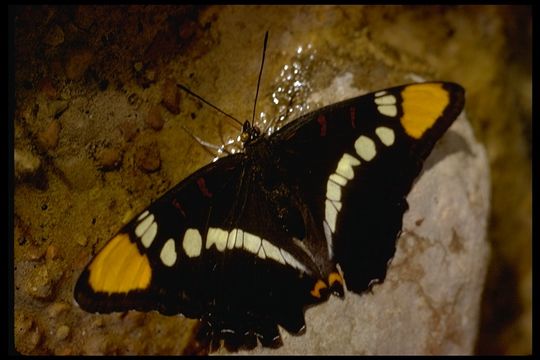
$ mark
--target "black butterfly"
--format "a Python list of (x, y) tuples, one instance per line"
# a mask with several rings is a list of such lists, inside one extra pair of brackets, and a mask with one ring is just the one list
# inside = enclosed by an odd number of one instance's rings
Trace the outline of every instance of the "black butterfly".
[(408, 207), (406, 197), (434, 145), (458, 116), (464, 105), (464, 89), (455, 83), (433, 82), (398, 86), (333, 104), (298, 118), (271, 135), (262, 135), (257, 127), (245, 121), (241, 137), (245, 149), (242, 153), (232, 154), (202, 168), (178, 184), (123, 227), (92, 260), (80, 276), (75, 288), (75, 299), (84, 311), (105, 313), (135, 309), (142, 311), (156, 310), (166, 315), (179, 314), (203, 320), (203, 336), (208, 339), (223, 339), (228, 347), (255, 346), (258, 339), (265, 346), (278, 346), (281, 342), (277, 324), (294, 334), (305, 330), (304, 311), (307, 306), (325, 301), (330, 294), (344, 296), (343, 284), (354, 293), (361, 293), (385, 278), (388, 261), (393, 257), (404, 214)]

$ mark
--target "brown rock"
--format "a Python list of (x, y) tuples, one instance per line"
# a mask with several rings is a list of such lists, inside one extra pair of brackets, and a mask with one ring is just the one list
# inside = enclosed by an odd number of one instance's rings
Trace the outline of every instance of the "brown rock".
[(78, 80), (82, 77), (93, 60), (93, 52), (89, 49), (81, 49), (71, 54), (67, 61), (65, 69), (66, 77), (70, 80)]
[[(58, 161), (58, 165), (75, 191), (86, 191), (92, 188), (96, 183), (98, 181), (99, 173), (95, 171), (96, 164), (95, 160), (88, 157), (76, 158), (73, 157), (68, 160), (62, 161), (63, 160)], [(69, 199), (65, 200), (69, 202), (73, 200)]]
[[(121, 150), (114, 148), (104, 148), (98, 153), (97, 159), (99, 166), (102, 170), (108, 171), (116, 169), (121, 165), (123, 155)], [(83, 246), (85, 246), (80, 243), (78, 239), (77, 242)]]
[(158, 106), (152, 106), (146, 118), (146, 123), (153, 129), (157, 131), (162, 129), (164, 124), (164, 121), (161, 115), (160, 107)]
[(138, 148), (135, 156), (135, 160), (138, 167), (145, 172), (150, 173), (156, 171), (160, 168), (161, 164), (160, 154), (159, 149), (155, 143), (153, 143), (148, 145)]
[(162, 103), (168, 111), (174, 114), (178, 114), (180, 112), (179, 105), (180, 95), (177, 87), (175, 83), (170, 79), (166, 79), (163, 84), (162, 89)]
[(50, 261), (50, 260), (54, 260), (58, 258), (58, 248), (54, 245), (50, 245), (47, 247), (46, 254), (46, 259)]
[(70, 307), (69, 305), (63, 302), (54, 302), (54, 303), (48, 306), (46, 310), (47, 314), (51, 319), (59, 317), (59, 316), (67, 311)]
[(41, 259), (45, 254), (45, 249), (42, 248), (35, 245), (30, 245), (28, 249), (25, 254), (26, 254), (26, 258), (31, 261), (37, 261)]
[(19, 149), (14, 149), (14, 158), (15, 176), (19, 179), (30, 177), (37, 173), (41, 165), (41, 162), (39, 158), (28, 151)]
[(55, 336), (57, 340), (64, 340), (69, 336), (70, 332), (70, 328), (66, 325), (63, 325), (59, 326), (56, 332)]
[(38, 140), (39, 144), (43, 149), (47, 150), (51, 150), (55, 148), (58, 144), (59, 139), (60, 125), (58, 121), (54, 120), (48, 124), (45, 129), (38, 134)]
[(30, 346), (30, 350), (32, 350), (36, 348), (41, 342), (42, 338), (42, 333), (41, 331), (37, 326), (34, 331), (31, 332), (28, 338), (28, 341)]
[(28, 291), (29, 295), (37, 299), (44, 300), (50, 299), (52, 295), (52, 285), (50, 281), (46, 275), (44, 276), (40, 276), (32, 281), (29, 285)]

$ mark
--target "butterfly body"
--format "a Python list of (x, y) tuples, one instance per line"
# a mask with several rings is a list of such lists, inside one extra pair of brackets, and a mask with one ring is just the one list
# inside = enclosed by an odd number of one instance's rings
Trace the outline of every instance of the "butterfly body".
[(275, 346), (281, 343), (277, 324), (295, 334), (305, 329), (303, 312), (306, 307), (325, 301), (331, 293), (343, 297), (345, 284), (350, 291), (361, 293), (377, 282), (384, 280), (388, 262), (393, 256), (404, 213), (408, 207), (406, 196), (434, 145), (461, 112), (464, 101), (464, 90), (454, 83), (435, 82), (400, 86), (340, 102), (303, 116), (270, 135), (261, 135), (257, 128), (246, 122), (241, 138), (244, 142), (244, 152), (230, 155), (200, 169), (174, 187), (126, 225), (94, 258), (83, 272), (75, 288), (75, 298), (83, 309), (93, 312), (125, 311), (132, 309), (144, 311), (155, 310), (168, 315), (181, 313), (188, 317), (203, 319), (208, 338), (223, 338), (230, 344), (254, 346), (257, 338), (266, 346)]

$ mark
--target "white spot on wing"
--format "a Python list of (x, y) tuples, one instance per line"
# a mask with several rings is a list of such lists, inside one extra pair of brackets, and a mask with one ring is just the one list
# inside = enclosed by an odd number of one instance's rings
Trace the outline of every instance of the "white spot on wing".
[(326, 200), (325, 205), (325, 219), (329, 226), (333, 234), (334, 232), (335, 234), (335, 229), (337, 218), (337, 210), (330, 202), (330, 200)]
[(224, 251), (227, 245), (227, 241), (229, 233), (227, 231), (217, 228), (213, 228), (209, 227), (208, 230), (206, 244), (206, 249), (210, 248), (212, 244), (216, 244), (215, 245), (218, 251)]
[(261, 238), (257, 236), (247, 232), (244, 232), (244, 240), (243, 245), (244, 249), (251, 252), (255, 254), (258, 252), (261, 245)]
[(147, 210), (145, 211), (141, 214), (140, 215), (137, 219), (139, 221), (140, 221), (146, 217), (147, 215), (148, 217), (149, 211)]
[(329, 180), (330, 180), (340, 185), (341, 186), (345, 186), (347, 182), (347, 179), (340, 175), (335, 173), (330, 175)]
[(335, 207), (337, 211), (340, 211), (342, 207), (342, 202), (338, 201), (330, 200), (330, 201), (334, 207)]
[[(232, 234), (235, 240), (235, 248), (241, 248), (243, 247), (243, 243), (244, 233), (241, 229), (233, 229), (235, 230), (231, 231), (231, 236)], [(233, 234), (234, 232), (234, 236)]]
[(375, 143), (371, 139), (367, 137), (362, 135), (356, 141), (354, 145), (357, 152), (360, 157), (365, 160), (368, 161), (372, 160), (375, 157), (376, 153)]
[(263, 238), (262, 243), (262, 247), (263, 247), (267, 257), (274, 260), (284, 264), (286, 263), (281, 254), (278, 248)]
[(395, 117), (397, 114), (397, 107), (394, 105), (379, 105), (377, 108), (380, 113), (387, 116), (391, 117)]
[(234, 248), (235, 244), (235, 237), (237, 232), (236, 229), (235, 229), (228, 233), (227, 244), (227, 249), (231, 250), (232, 249)]
[(358, 159), (347, 153), (345, 153), (340, 160), (337, 167), (336, 172), (339, 175), (351, 181), (354, 177), (354, 172), (352, 168), (353, 166), (357, 166), (360, 165), (360, 161)]
[(328, 253), (330, 258), (332, 258), (333, 254), (333, 250), (332, 249), (333, 245), (332, 232), (327, 222), (324, 219), (323, 224), (323, 226), (326, 240), (327, 240)]
[(376, 92), (375, 95), (376, 96), (378, 97), (381, 96), (385, 95), (387, 92), (383, 90), (383, 91)]
[(262, 259), (266, 259), (266, 256), (262, 246), (259, 249), (258, 254), (257, 252), (258, 257), (260, 257)]
[(191, 257), (196, 257), (200, 255), (202, 246), (202, 239), (201, 235), (197, 229), (188, 229), (185, 233), (183, 240), (183, 247), (184, 251), (188, 257), (193, 258)]
[(379, 97), (374, 100), (377, 105), (392, 105), (396, 104), (396, 100), (395, 96), (391, 95), (387, 95), (385, 96)]
[(377, 127), (375, 131), (377, 135), (383, 144), (387, 146), (391, 146), (394, 143), (395, 139), (395, 135), (393, 130), (387, 127)]
[(175, 248), (175, 241), (171, 238), (165, 243), (160, 253), (160, 257), (164, 265), (171, 267), (175, 264), (177, 257), (176, 251)]
[(139, 224), (138, 224), (135, 230), (135, 232), (136, 236), (140, 238), (146, 231), (150, 225), (151, 225), (154, 220), (154, 215), (151, 215), (147, 217)]
[(340, 201), (341, 199), (341, 187), (337, 184), (331, 181), (327, 181), (327, 188), (326, 197), (331, 200), (335, 200)]
[(283, 257), (288, 264), (304, 272), (309, 273), (310, 273), (306, 267), (297, 260), (289, 253), (286, 251), (282, 249), (280, 249), (280, 251)]
[(157, 234), (158, 226), (156, 222), (152, 222), (152, 223), (149, 227), (144, 233), (141, 239), (142, 244), (147, 248), (149, 248), (155, 238), (156, 234)]

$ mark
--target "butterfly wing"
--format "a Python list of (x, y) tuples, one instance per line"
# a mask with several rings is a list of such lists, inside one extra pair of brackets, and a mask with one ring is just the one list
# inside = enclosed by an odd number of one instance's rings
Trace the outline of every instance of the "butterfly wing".
[(196, 278), (191, 275), (207, 266), (200, 255), (205, 251), (201, 231), (207, 226), (208, 218), (223, 210), (211, 206), (217, 200), (230, 204), (238, 190), (237, 180), (242, 169), (242, 159), (238, 156), (231, 156), (221, 161), (208, 165), (181, 182), (129, 222), (101, 249), (84, 270), (75, 287), (75, 298), (82, 309), (92, 312), (109, 312), (135, 309), (143, 311), (156, 310), (166, 314), (173, 314), (181, 312), (194, 318), (203, 312), (198, 296), (204, 296), (204, 279)]
[(280, 165), (297, 186), (316, 223), (312, 233), (324, 234), (328, 256), (341, 265), (348, 289), (359, 293), (367, 289), (373, 281), (382, 281), (386, 274), (387, 264), (395, 252), (395, 242), (401, 229), (403, 213), (408, 209), (406, 197), (421, 169), (423, 162), (439, 139), (458, 116), (464, 106), (464, 90), (458, 84), (439, 82), (414, 84), (396, 87), (358, 97), (329, 106), (307, 115), (284, 127), (272, 138), (279, 153)]
[(181, 313), (189, 317), (202, 319), (207, 338), (225, 338), (231, 348), (246, 344), (256, 344), (256, 336), (266, 345), (278, 345), (280, 340), (277, 324), (296, 334), (305, 327), (303, 312), (305, 306), (326, 300), (327, 296), (317, 288), (320, 275), (312, 260), (292, 242), (292, 230), (279, 222), (265, 192), (260, 190), (261, 175), (257, 162), (243, 153), (224, 158), (197, 171), (160, 198), (120, 230), (96, 255), (82, 273), (75, 287), (75, 299), (85, 311), (106, 313), (133, 309), (143, 311), (155, 310), (168, 315)]

